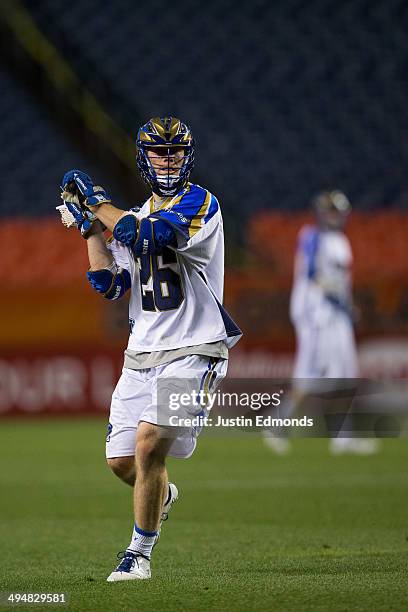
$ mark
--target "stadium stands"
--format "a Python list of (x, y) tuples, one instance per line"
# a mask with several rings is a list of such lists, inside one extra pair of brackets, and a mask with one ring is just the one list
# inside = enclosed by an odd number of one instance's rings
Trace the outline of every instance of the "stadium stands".
[(40, 108), (27, 90), (5, 71), (0, 68), (0, 88), (2, 92), (0, 99), (0, 137), (2, 144), (0, 155), (0, 170), (2, 181), (0, 212), (1, 216), (32, 216), (53, 215), (55, 206), (59, 205), (58, 187), (64, 172), (71, 167), (82, 167), (98, 177), (98, 171), (94, 163), (85, 157), (82, 151), (72, 145), (61, 127), (49, 117), (45, 108)]
[[(312, 193), (328, 184), (343, 188), (360, 209), (405, 205), (408, 194), (408, 148), (401, 136), (407, 128), (405, 61), (408, 48), (406, 33), (408, 9), (403, 0), (356, 0), (351, 3), (339, 3), (334, 0), (316, 0), (311, 3), (295, 0), (257, 0), (237, 5), (229, 0), (208, 1), (204, 6), (183, 0), (169, 7), (165, 0), (153, 0), (149, 2), (83, 0), (25, 0), (25, 5), (42, 31), (61, 51), (85, 84), (94, 92), (113, 116), (133, 134), (140, 121), (151, 115), (172, 112), (190, 122), (199, 139), (197, 175), (219, 195), (230, 215), (238, 209), (244, 215), (263, 208), (303, 209)], [(27, 151), (34, 136), (15, 119), (8, 127), (12, 149), (0, 155), (18, 159), (20, 146)], [(10, 207), (21, 196), (9, 194)], [(34, 162), (30, 175), (35, 175), (37, 166)], [(13, 132), (20, 144), (14, 146)], [(34, 119), (27, 122), (34, 131)]]

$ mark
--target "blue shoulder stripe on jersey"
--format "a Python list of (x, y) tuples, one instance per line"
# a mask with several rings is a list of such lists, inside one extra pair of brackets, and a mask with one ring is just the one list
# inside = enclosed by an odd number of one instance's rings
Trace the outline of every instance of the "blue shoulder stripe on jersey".
[(208, 211), (204, 218), (204, 223), (206, 223), (212, 218), (219, 208), (219, 204), (217, 198), (213, 195), (211, 193), (211, 200), (210, 205), (208, 209)]
[(308, 228), (300, 238), (300, 250), (305, 258), (306, 264), (307, 275), (309, 279), (314, 279), (316, 275), (316, 263), (317, 255), (319, 244), (319, 232), (317, 228)]
[(216, 198), (208, 191), (196, 185), (191, 185), (190, 189), (181, 196), (180, 200), (167, 210), (165, 208), (150, 215), (152, 217), (159, 218), (166, 221), (188, 241), (202, 226), (202, 220), (206, 223), (212, 218), (217, 211), (219, 206)]

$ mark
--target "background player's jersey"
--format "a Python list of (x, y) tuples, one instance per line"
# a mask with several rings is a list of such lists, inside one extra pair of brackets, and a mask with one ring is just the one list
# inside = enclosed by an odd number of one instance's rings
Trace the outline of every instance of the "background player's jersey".
[(147, 254), (135, 259), (131, 249), (113, 239), (109, 246), (117, 264), (129, 271), (132, 281), (129, 314), (131, 330), (128, 346), (131, 350), (145, 352), (174, 349), (222, 340), (231, 348), (241, 336), (241, 332), (222, 306), (224, 274), (224, 243), (222, 218), (218, 201), (210, 192), (197, 185), (189, 183), (182, 191), (172, 198), (168, 198), (155, 210), (153, 197), (149, 198), (136, 214), (138, 218), (163, 219), (171, 225), (177, 237), (177, 247), (165, 247), (160, 254)]
[(294, 278), (290, 310), (293, 323), (298, 324), (305, 322), (316, 324), (323, 324), (329, 321), (333, 313), (343, 312), (346, 316), (351, 316), (351, 275), (352, 253), (349, 241), (343, 232), (331, 230), (321, 230), (314, 226), (304, 226), (299, 234), (295, 263)]

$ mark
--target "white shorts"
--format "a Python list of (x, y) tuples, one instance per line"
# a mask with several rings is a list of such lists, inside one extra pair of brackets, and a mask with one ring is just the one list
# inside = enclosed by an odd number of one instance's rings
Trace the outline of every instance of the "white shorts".
[[(136, 447), (136, 433), (139, 421), (162, 425), (168, 422), (169, 402), (163, 403), (172, 391), (187, 393), (205, 391), (214, 392), (218, 384), (227, 374), (228, 360), (195, 355), (183, 357), (169, 363), (147, 369), (135, 370), (124, 368), (112, 396), (108, 429), (106, 441), (106, 458), (134, 456)], [(170, 436), (177, 434), (168, 454), (178, 458), (189, 458), (196, 448), (196, 439), (202, 428), (198, 426), (169, 428)], [(200, 414), (203, 410), (201, 405), (180, 406), (177, 410), (178, 420), (191, 419)]]
[(295, 379), (328, 378), (340, 379), (345, 378), (358, 378), (357, 354), (353, 328), (350, 319), (344, 314), (340, 312), (332, 315), (328, 322), (320, 326), (304, 323), (296, 324), (296, 331), (297, 347), (293, 377), (295, 386), (301, 386), (301, 381)]

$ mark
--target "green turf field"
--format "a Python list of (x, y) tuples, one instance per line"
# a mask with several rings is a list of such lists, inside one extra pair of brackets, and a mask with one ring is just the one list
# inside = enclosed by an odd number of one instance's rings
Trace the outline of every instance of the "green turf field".
[[(383, 452), (375, 457), (330, 457), (325, 440), (296, 440), (291, 457), (274, 457), (257, 436), (218, 438), (203, 436), (192, 460), (170, 460), (170, 473), (180, 490), (180, 501), (175, 505), (152, 560), (152, 581), (108, 584), (105, 580), (115, 564), (115, 554), (128, 544), (132, 523), (130, 489), (110, 474), (104, 463), (104, 421), (1, 422), (0, 456), (1, 490), (0, 499), (1, 591), (68, 592), (70, 610), (203, 611), (215, 610), (244, 611), (387, 611), (408, 609), (408, 517), (408, 440), (385, 440)], [(59, 609), (32, 604), (17, 609)]]

